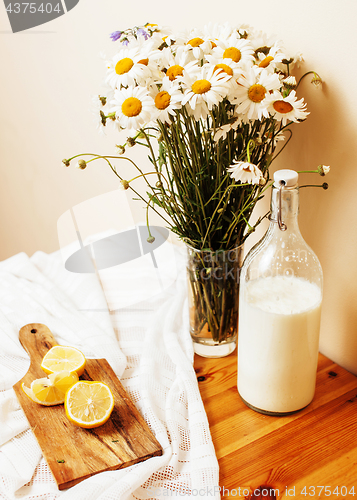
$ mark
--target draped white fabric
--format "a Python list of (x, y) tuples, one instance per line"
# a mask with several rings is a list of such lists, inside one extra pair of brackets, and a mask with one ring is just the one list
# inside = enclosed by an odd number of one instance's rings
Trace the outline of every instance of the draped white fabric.
[[(188, 313), (183, 250), (174, 248), (177, 267), (174, 281), (157, 293), (151, 296), (152, 276), (147, 274), (143, 259), (128, 267), (118, 266), (96, 274), (77, 274), (66, 271), (59, 252), (49, 255), (39, 252), (30, 257), (20, 253), (0, 264), (0, 499), (18, 499), (105, 500), (179, 498), (187, 497), (220, 498), (218, 491), (218, 465), (193, 366), (193, 351), (188, 329)], [(26, 374), (30, 359), (19, 342), (18, 330), (27, 323), (43, 323), (49, 327), (59, 344), (77, 346), (87, 357), (106, 358), (135, 404), (148, 423), (164, 450), (163, 455), (121, 470), (99, 473), (67, 490), (59, 491), (25, 416), (11, 387)], [(138, 300), (127, 300), (130, 295)]]

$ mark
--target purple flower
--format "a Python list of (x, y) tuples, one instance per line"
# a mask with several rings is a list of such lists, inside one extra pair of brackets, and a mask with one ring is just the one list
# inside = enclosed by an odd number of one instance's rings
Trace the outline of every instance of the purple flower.
[(143, 36), (146, 41), (149, 37), (149, 34), (142, 28), (140, 28), (137, 30), (137, 34)]
[(116, 41), (121, 37), (122, 33), (122, 31), (114, 31), (114, 32), (110, 34), (110, 39), (111, 37), (112, 41)]

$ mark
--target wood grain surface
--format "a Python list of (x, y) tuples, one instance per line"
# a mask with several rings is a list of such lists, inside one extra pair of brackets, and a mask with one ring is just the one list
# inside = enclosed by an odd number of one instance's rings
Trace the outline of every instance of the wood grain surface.
[(23, 327), (19, 333), (20, 341), (30, 356), (31, 364), (26, 376), (14, 386), (15, 392), (60, 490), (67, 488), (99, 472), (124, 468), (152, 457), (162, 455), (162, 449), (143, 418), (129, 397), (107, 361), (103, 359), (87, 359), (86, 369), (80, 379), (102, 381), (110, 387), (114, 395), (115, 405), (110, 418), (104, 425), (94, 429), (84, 429), (74, 425), (67, 419), (63, 405), (48, 407), (32, 402), (20, 388), (23, 381), (29, 388), (33, 379), (46, 377), (40, 366), (43, 357), (50, 348), (57, 344), (50, 330), (43, 324), (31, 324)]
[(233, 353), (225, 358), (211, 359), (195, 356), (194, 364), (202, 397), (207, 413), (212, 437), (220, 467), (221, 499), (271, 499), (313, 499), (324, 498), (337, 499), (357, 497), (357, 377), (347, 371), (320, 354), (318, 367), (316, 393), (313, 402), (303, 410), (290, 416), (280, 417), (267, 416), (249, 409), (241, 400), (237, 390), (237, 354)]

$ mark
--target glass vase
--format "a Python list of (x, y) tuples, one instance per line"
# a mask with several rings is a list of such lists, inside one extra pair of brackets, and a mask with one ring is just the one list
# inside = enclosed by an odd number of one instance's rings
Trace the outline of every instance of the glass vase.
[(201, 356), (215, 358), (226, 356), (233, 352), (236, 346), (238, 327), (238, 314), (239, 280), (243, 257), (243, 245), (231, 250), (201, 251), (187, 246), (188, 257), (187, 262), (190, 331), (194, 346), (195, 353)]

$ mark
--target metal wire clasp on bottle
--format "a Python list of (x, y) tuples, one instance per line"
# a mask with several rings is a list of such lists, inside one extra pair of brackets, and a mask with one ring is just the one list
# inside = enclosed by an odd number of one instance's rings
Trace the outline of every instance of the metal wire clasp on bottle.
[(285, 181), (281, 180), (280, 182), (279, 191), (279, 198), (278, 209), (277, 218), (278, 226), (281, 231), (285, 231), (287, 228), (286, 224), (282, 221), (282, 209), (281, 211), (282, 203), (282, 191), (285, 186)]
[(285, 231), (287, 230), (287, 226), (286, 225), (282, 220), (282, 209), (281, 211), (282, 205), (282, 191), (285, 186), (285, 181), (281, 180), (280, 183), (279, 187), (278, 202), (277, 219), (274, 218), (270, 215), (269, 219), (270, 221), (278, 223), (278, 226), (281, 231)]

